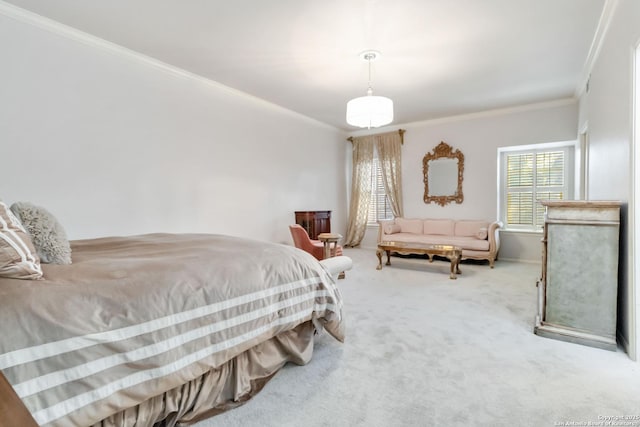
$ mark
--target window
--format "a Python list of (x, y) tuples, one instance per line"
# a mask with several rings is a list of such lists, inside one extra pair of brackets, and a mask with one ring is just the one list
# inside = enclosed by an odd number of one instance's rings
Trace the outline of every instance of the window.
[(385, 191), (382, 174), (382, 171), (377, 157), (377, 153), (374, 154), (371, 171), (371, 186), (372, 192), (369, 207), (367, 225), (377, 225), (377, 220), (392, 219), (393, 217), (391, 207)]
[(573, 199), (574, 161), (575, 141), (562, 143), (540, 144), (535, 146), (519, 147), (512, 147), (499, 149), (501, 169), (500, 178), (500, 215), (505, 229), (535, 231), (541, 230), (544, 223), (544, 206), (540, 205), (540, 200), (556, 200)]

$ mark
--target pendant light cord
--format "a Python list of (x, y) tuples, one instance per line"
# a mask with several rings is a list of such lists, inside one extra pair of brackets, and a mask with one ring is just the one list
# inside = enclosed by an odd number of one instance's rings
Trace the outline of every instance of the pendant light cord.
[(368, 85), (367, 94), (368, 96), (372, 96), (373, 90), (372, 92), (371, 81), (371, 61), (375, 56), (372, 54), (368, 54), (367, 53), (366, 58), (368, 62)]

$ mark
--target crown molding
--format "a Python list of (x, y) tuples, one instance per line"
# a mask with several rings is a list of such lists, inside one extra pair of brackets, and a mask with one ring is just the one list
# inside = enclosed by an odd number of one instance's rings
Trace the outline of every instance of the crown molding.
[(341, 129), (247, 93), (202, 76), (191, 72), (122, 46), (37, 14), (0, 0), (0, 14), (66, 38), (113, 54), (131, 60), (146, 64), (169, 74), (182, 78), (186, 78), (245, 99), (249, 101), (316, 125), (340, 132)]
[(447, 123), (492, 117), (501, 116), (523, 112), (545, 109), (577, 104), (577, 100), (572, 97), (565, 98), (542, 102), (526, 104), (504, 108), (494, 109), (465, 114), (458, 115), (415, 122), (405, 125), (408, 126), (429, 126)]
[(587, 90), (592, 69), (599, 55), (607, 33), (611, 24), (612, 19), (617, 8), (619, 0), (606, 0), (588, 53), (588, 54), (575, 90), (575, 97), (579, 99)]
[(569, 105), (577, 105), (577, 99), (570, 97), (555, 100), (521, 105), (497, 109), (493, 109), (465, 114), (455, 115), (445, 117), (405, 123), (393, 123), (384, 127), (378, 128), (373, 132), (366, 129), (347, 133), (351, 136), (355, 137), (388, 132), (390, 128), (394, 127), (411, 128), (436, 125), (469, 120), (507, 115), (517, 113), (559, 107)]

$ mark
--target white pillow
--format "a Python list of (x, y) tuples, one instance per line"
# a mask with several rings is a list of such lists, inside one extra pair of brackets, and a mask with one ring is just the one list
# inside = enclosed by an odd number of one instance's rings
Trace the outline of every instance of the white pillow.
[(395, 224), (384, 224), (383, 230), (384, 234), (392, 234), (399, 233), (401, 232), (401, 228), (399, 225)]
[(18, 202), (11, 205), (11, 210), (20, 220), (28, 232), (39, 256), (42, 263), (61, 264), (71, 264), (71, 248), (64, 229), (52, 214), (45, 209), (27, 202)]
[(14, 215), (4, 202), (0, 201), (0, 277), (20, 279), (39, 279), (43, 275), (39, 259), (34, 247), (28, 235), (19, 220)]
[(480, 228), (476, 233), (475, 237), (480, 240), (486, 240), (488, 236), (488, 231), (486, 227), (482, 227), (484, 228)]

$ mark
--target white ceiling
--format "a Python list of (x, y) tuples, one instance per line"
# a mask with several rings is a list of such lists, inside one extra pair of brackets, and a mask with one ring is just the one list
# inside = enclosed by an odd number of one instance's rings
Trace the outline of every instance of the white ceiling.
[(367, 87), (367, 64), (357, 56), (366, 49), (377, 49), (383, 56), (373, 64), (373, 94), (390, 97), (395, 103), (395, 123), (403, 123), (571, 97), (576, 93), (606, 0), (226, 0), (8, 0), (12, 4), (289, 109), (345, 130), (354, 130), (345, 121), (346, 101), (365, 94)]

